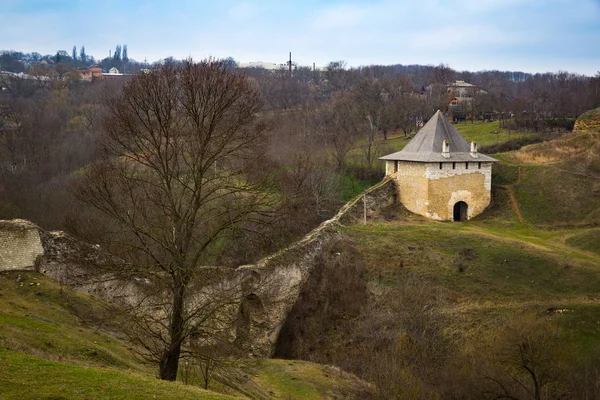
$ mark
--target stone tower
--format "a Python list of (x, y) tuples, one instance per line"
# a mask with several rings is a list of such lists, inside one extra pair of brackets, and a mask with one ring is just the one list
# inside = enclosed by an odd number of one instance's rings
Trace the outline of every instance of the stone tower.
[(490, 202), (491, 196), (491, 178), (492, 164), (498, 160), (478, 153), (476, 142), (469, 144), (438, 110), (402, 151), (381, 157), (386, 163), (386, 175), (396, 178), (401, 203), (411, 212), (436, 220), (460, 221), (469, 219), (483, 212)]

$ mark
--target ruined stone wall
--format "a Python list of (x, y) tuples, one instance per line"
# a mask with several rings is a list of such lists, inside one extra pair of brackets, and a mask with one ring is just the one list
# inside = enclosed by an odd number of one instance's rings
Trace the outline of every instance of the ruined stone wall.
[(43, 250), (37, 226), (25, 220), (18, 220), (8, 221), (0, 221), (0, 271), (11, 270), (34, 270), (38, 257), (43, 255)]
[[(252, 303), (264, 305), (264, 311), (259, 313), (262, 317), (255, 320), (245, 317), (248, 321), (242, 331), (251, 331), (252, 340), (242, 346), (246, 348), (250, 354), (265, 357), (271, 356), (274, 352), (278, 336), (287, 316), (299, 298), (301, 290), (313, 269), (317, 257), (325, 245), (340, 234), (337, 229), (339, 224), (358, 217), (362, 218), (365, 199), (368, 217), (378, 209), (395, 203), (397, 191), (395, 181), (387, 179), (364, 192), (364, 196), (359, 196), (342, 207), (334, 217), (324, 222), (300, 240), (289, 247), (271, 256), (265, 258), (256, 264), (240, 267), (236, 270), (238, 274), (243, 274), (241, 279), (252, 283), (244, 285), (244, 298), (253, 298)], [(244, 309), (240, 306), (240, 316)]]
[[(232, 321), (226, 329), (232, 343), (245, 350), (249, 356), (268, 357), (273, 354), (279, 333), (290, 311), (299, 298), (301, 289), (314, 267), (316, 258), (328, 242), (340, 234), (338, 228), (341, 221), (362, 214), (364, 207), (362, 195), (346, 204), (333, 218), (324, 222), (296, 243), (254, 264), (233, 269), (214, 267), (205, 268), (222, 271), (219, 279), (210, 285), (201, 284), (191, 287), (187, 305), (188, 309), (201, 308), (213, 294), (227, 293), (229, 304), (220, 316), (223, 321)], [(28, 222), (5, 221), (4, 225), (0, 224), (0, 238), (9, 238), (0, 249), (0, 270), (6, 265), (20, 269), (31, 269), (37, 256), (42, 255), (36, 264), (39, 271), (68, 286), (122, 306), (131, 307), (144, 312), (157, 309), (153, 304), (164, 303), (164, 293), (146, 278), (131, 278), (127, 281), (112, 278), (102, 267), (113, 261), (97, 246), (81, 242), (62, 232), (47, 232)], [(388, 179), (365, 191), (368, 215), (379, 207), (388, 205), (394, 202), (396, 190), (394, 182)], [(11, 258), (28, 262), (2, 262)], [(26, 227), (15, 232), (14, 226)]]

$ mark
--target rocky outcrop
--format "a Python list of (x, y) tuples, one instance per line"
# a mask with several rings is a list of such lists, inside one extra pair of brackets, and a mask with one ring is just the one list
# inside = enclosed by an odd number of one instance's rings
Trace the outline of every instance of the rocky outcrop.
[[(340, 224), (356, 219), (362, 219), (365, 208), (369, 219), (379, 208), (394, 204), (397, 190), (393, 181), (388, 179), (366, 191), (364, 195), (348, 203), (332, 218), (324, 222), (302, 239), (285, 249), (254, 264), (231, 269), (215, 267), (205, 267), (206, 275), (214, 277), (209, 285), (205, 280), (192, 285), (193, 292), (189, 299), (188, 308), (201, 308), (215, 296), (226, 293), (231, 304), (226, 307), (228, 316), (220, 315), (224, 321), (232, 321), (228, 328), (230, 340), (250, 356), (267, 357), (273, 354), (279, 333), (289, 312), (297, 301), (302, 287), (314, 267), (316, 258), (328, 242), (340, 234), (339, 230)], [(79, 241), (63, 232), (47, 232), (26, 221), (16, 220), (12, 221), (0, 221), (0, 237), (2, 244), (0, 251), (0, 271), (10, 269), (32, 269), (35, 264), (37, 270), (70, 287), (129, 308), (136, 305), (146, 311), (155, 308), (162, 290), (147, 278), (136, 278), (123, 281), (111, 274), (103, 272), (105, 267), (120, 261), (112, 259), (97, 246)]]
[(20, 219), (16, 219), (11, 221), (0, 221), (0, 271), (5, 270), (31, 270), (35, 269), (37, 264), (44, 253), (38, 228), (36, 225), (28, 221)]

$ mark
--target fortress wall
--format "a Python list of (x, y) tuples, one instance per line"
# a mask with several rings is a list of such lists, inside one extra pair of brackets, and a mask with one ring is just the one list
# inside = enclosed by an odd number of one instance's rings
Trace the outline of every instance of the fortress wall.
[(399, 198), (401, 203), (410, 211), (416, 214), (423, 215), (427, 215), (428, 205), (428, 180), (426, 175), (427, 167), (427, 163), (400, 161), (398, 171), (395, 175), (397, 181)]
[(37, 226), (25, 220), (18, 220), (6, 221), (4, 220), (0, 221), (0, 271), (13, 270), (31, 270), (35, 269), (36, 261), (44, 252)]
[(426, 174), (429, 180), (428, 195), (429, 204), (427, 217), (438, 220), (453, 220), (453, 206), (460, 201), (466, 202), (468, 206), (468, 219), (482, 213), (491, 201), (491, 163), (482, 163), (480, 170), (477, 162), (469, 162), (469, 168), (466, 168), (465, 162), (457, 162), (454, 169), (451, 163), (444, 163), (441, 170), (438, 164), (429, 164)]
[(411, 212), (436, 220), (453, 220), (453, 205), (459, 201), (465, 201), (468, 205), (468, 218), (474, 217), (484, 211), (491, 201), (491, 176), (492, 162), (481, 162), (481, 169), (478, 161), (470, 162), (467, 169), (466, 162), (443, 162), (441, 170), (438, 162), (427, 163), (400, 161), (398, 173), (393, 173), (393, 162), (388, 162), (386, 170), (387, 174), (396, 179), (399, 198), (401, 203)]
[[(224, 288), (238, 300), (238, 304), (230, 304), (227, 318), (235, 322), (230, 329), (231, 341), (243, 349), (251, 356), (268, 357), (273, 354), (280, 330), (286, 320), (288, 314), (297, 301), (302, 287), (313, 270), (316, 259), (326, 244), (340, 233), (337, 228), (342, 220), (363, 217), (363, 196), (359, 196), (341, 208), (338, 213), (289, 247), (254, 264), (240, 267), (234, 270), (225, 269), (221, 280), (210, 286), (199, 286), (188, 298), (188, 307), (201, 306), (211, 291)], [(101, 265), (112, 263), (99, 247), (79, 241), (62, 232), (46, 232), (27, 221), (16, 220), (12, 221), (0, 221), (0, 271), (13, 268), (32, 269), (35, 264), (40, 272), (76, 290), (88, 293), (122, 306), (140, 305), (151, 311), (154, 299), (163, 302), (151, 281), (143, 278), (118, 281), (103, 274)], [(395, 201), (396, 191), (394, 181), (389, 179), (365, 191), (367, 215)]]
[[(289, 247), (252, 265), (239, 267), (236, 271), (239, 275), (239, 279), (245, 280), (250, 274), (254, 274), (257, 285), (248, 285), (243, 292), (246, 297), (251, 291), (263, 302), (266, 318), (260, 321), (261, 327), (250, 326), (245, 329), (252, 332), (252, 340), (242, 346), (255, 356), (270, 357), (274, 352), (279, 333), (286, 320), (287, 316), (298, 300), (302, 287), (307, 280), (313, 269), (315, 261), (326, 244), (340, 234), (337, 230), (338, 223), (354, 218), (361, 218), (364, 209), (363, 196), (358, 197), (344, 205), (334, 217), (324, 222), (300, 240)], [(388, 206), (396, 201), (396, 186), (393, 180), (386, 180), (364, 192), (367, 208), (367, 217), (381, 207)]]
[(427, 164), (426, 173), (426, 177), (431, 180), (443, 179), (456, 176), (477, 174), (481, 174), (485, 177), (483, 182), (485, 190), (491, 191), (491, 176), (492, 162), (482, 162), (480, 169), (478, 162), (469, 162), (469, 167), (467, 168), (465, 162), (458, 162), (454, 163), (454, 169), (452, 162), (446, 162), (442, 164), (442, 169), (439, 168), (439, 163), (431, 163)]
[(442, 220), (453, 220), (453, 209), (455, 204), (460, 201), (466, 202), (468, 206), (468, 218), (471, 218), (481, 213), (489, 205), (491, 198), (489, 190), (485, 189), (484, 182), (485, 178), (483, 173), (470, 173), (472, 174), (457, 175), (441, 179), (431, 180), (429, 186), (429, 198), (428, 217), (433, 219)]

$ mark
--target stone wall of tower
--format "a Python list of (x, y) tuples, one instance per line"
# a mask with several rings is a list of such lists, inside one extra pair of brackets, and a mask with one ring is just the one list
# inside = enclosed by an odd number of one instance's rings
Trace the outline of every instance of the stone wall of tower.
[(427, 164), (423, 163), (402, 161), (398, 161), (398, 171), (394, 173), (393, 164), (390, 170), (397, 180), (398, 193), (400, 201), (409, 211), (421, 215), (426, 216), (428, 211), (428, 189)]
[(427, 217), (438, 220), (453, 220), (453, 213), (454, 205), (461, 200), (468, 204), (468, 219), (481, 214), (490, 203), (491, 197), (491, 162), (469, 162), (467, 167), (467, 162), (448, 162), (442, 164), (442, 168), (439, 167), (439, 163), (433, 163), (427, 164), (428, 194), (428, 210)]
[(426, 163), (398, 161), (398, 172), (394, 172), (394, 161), (388, 161), (386, 168), (386, 173), (396, 177), (400, 200), (405, 207), (412, 212), (436, 220), (453, 220), (453, 213), (454, 205), (461, 200), (468, 204), (468, 218), (471, 218), (483, 212), (490, 202), (491, 198), (491, 174), (492, 162), (468, 162), (460, 162)]

